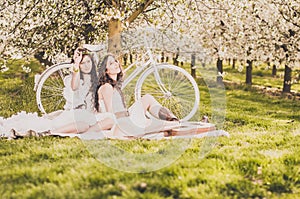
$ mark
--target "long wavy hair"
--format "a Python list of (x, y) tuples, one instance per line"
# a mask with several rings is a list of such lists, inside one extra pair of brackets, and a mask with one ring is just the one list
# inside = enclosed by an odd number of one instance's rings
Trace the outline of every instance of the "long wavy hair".
[[(97, 92), (97, 88), (98, 78), (96, 70), (96, 65), (92, 55), (90, 54), (83, 54), (81, 62), (82, 62), (82, 61), (84, 57), (84, 56), (88, 56), (91, 60), (92, 64), (92, 68), (90, 72), (91, 73), (87, 73), (91, 76), (90, 84), (91, 83), (89, 91), (90, 92), (92, 93), (92, 102), (90, 103), (95, 104), (94, 102), (95, 98), (95, 93)], [(84, 77), (82, 72), (80, 69), (80, 80), (81, 78), (84, 82)]]
[(107, 72), (107, 62), (109, 57), (114, 57), (112, 58), (116, 59), (114, 55), (112, 54), (107, 54), (103, 59), (98, 70), (98, 76), (99, 80), (96, 88), (95, 97), (94, 104), (95, 102), (95, 108), (98, 112), (99, 110), (99, 104), (98, 99), (99, 101), (98, 93), (98, 89), (103, 85), (107, 83), (111, 84), (113, 88), (115, 88), (120, 94), (121, 95), (124, 106), (125, 106), (124, 101), (124, 96), (121, 90), (121, 88), (123, 81), (123, 74), (121, 66), (120, 65), (121, 70), (120, 73), (117, 74), (117, 80), (113, 80), (106, 72)]

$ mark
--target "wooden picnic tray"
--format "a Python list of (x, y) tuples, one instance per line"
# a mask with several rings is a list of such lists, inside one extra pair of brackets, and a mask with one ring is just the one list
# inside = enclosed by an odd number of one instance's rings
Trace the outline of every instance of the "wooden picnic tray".
[(166, 137), (171, 136), (190, 135), (194, 135), (216, 130), (215, 124), (210, 123), (198, 122), (184, 122), (180, 127), (164, 132), (164, 136)]

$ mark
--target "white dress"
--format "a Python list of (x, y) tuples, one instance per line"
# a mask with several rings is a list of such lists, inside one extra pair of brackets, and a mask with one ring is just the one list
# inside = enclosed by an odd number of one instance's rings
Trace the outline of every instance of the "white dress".
[(91, 126), (95, 124), (97, 121), (94, 113), (95, 111), (93, 102), (92, 97), (92, 92), (90, 92), (90, 84), (84, 84), (83, 80), (80, 80), (80, 85), (78, 89), (74, 91), (71, 88), (71, 84), (72, 76), (70, 75), (65, 77), (64, 81), (65, 87), (63, 91), (63, 95), (66, 100), (66, 104), (64, 106), (64, 111), (59, 115), (53, 119), (52, 124), (53, 122), (52, 128), (56, 129), (64, 125), (65, 124), (83, 122)]
[(29, 130), (33, 130), (39, 132), (55, 129), (74, 122), (84, 122), (92, 126), (97, 122), (92, 102), (92, 94), (89, 90), (89, 85), (84, 85), (82, 80), (80, 81), (80, 85), (78, 90), (74, 91), (71, 88), (71, 76), (66, 76), (64, 80), (65, 87), (63, 91), (63, 95), (66, 100), (66, 103), (63, 110), (48, 114), (43, 116), (38, 116), (37, 112), (29, 113), (22, 111), (7, 118), (0, 117), (0, 135), (6, 137), (10, 135), (11, 128), (21, 133), (25, 133)]
[(93, 112), (94, 110), (94, 105), (91, 103), (93, 102), (92, 98), (92, 94), (90, 91), (90, 83), (88, 83), (84, 84), (83, 80), (80, 79), (80, 85), (78, 89), (74, 91), (72, 90), (71, 85), (72, 76), (70, 75), (69, 75), (64, 78), (64, 84), (65, 86), (63, 90), (63, 95), (66, 100), (66, 104), (64, 106), (64, 110), (82, 109), (86, 109), (89, 111)]
[(22, 111), (18, 113), (11, 116), (12, 117), (6, 118), (0, 117), (0, 134), (5, 137), (9, 137), (11, 129), (13, 129), (21, 133), (27, 132), (28, 130), (32, 130), (40, 132), (49, 130), (50, 129), (52, 125), (51, 121), (47, 118), (43, 117), (39, 117), (37, 113), (27, 113), (24, 111)]
[[(144, 112), (143, 104), (141, 100), (136, 100), (128, 109), (129, 116), (124, 116), (117, 118), (114, 116), (115, 123), (118, 128), (115, 128), (121, 130), (122, 134), (126, 136), (136, 136), (151, 132), (157, 132), (165, 130), (166, 124), (167, 121), (164, 121), (150, 116), (150, 118), (146, 117), (145, 110)], [(126, 112), (127, 110), (123, 103), (122, 97), (121, 96), (119, 92), (115, 91), (113, 95), (113, 112), (117, 115), (116, 113), (121, 112)], [(175, 127), (178, 127), (178, 124), (174, 124), (174, 126), (172, 126), (168, 125), (168, 129)], [(101, 108), (101, 110), (105, 110), (105, 107)], [(113, 127), (112, 131), (116, 130)], [(105, 104), (103, 103), (102, 107)]]

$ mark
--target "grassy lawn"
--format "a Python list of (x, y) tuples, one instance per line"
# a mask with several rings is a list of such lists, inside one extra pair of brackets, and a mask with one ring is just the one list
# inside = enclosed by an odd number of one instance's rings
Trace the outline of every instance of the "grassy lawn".
[[(224, 129), (230, 133), (231, 137), (224, 137), (200, 139), (193, 139), (184, 153), (171, 164), (158, 170), (144, 173), (132, 173), (124, 172), (108, 167), (94, 156), (88, 148), (87, 144), (76, 138), (57, 138), (53, 137), (37, 138), (29, 138), (18, 140), (0, 140), (0, 192), (1, 198), (197, 198), (300, 198), (300, 102), (256, 93), (249, 88), (229, 86), (226, 89), (226, 111)], [(5, 77), (0, 75), (1, 86), (0, 91), (1, 106), (0, 115), (6, 117), (21, 110), (31, 111), (37, 111), (33, 86), (33, 77), (17, 80), (19, 78)], [(128, 152), (138, 154), (142, 153), (159, 152), (161, 157), (167, 156), (168, 149), (177, 150), (182, 150), (182, 146), (185, 142), (177, 142), (173, 140), (143, 140), (121, 141), (111, 140), (110, 143)], [(200, 108), (201, 114), (211, 115), (211, 100), (206, 85), (199, 79), (199, 85), (201, 93), (201, 101)], [(97, 141), (94, 146), (98, 147), (108, 156), (116, 155), (122, 157), (122, 154), (111, 154), (109, 149), (104, 147), (107, 141)], [(203, 158), (203, 146), (206, 141), (211, 141), (213, 146)], [(125, 160), (115, 159), (111, 156), (111, 160), (121, 165)], [(270, 80), (271, 86), (278, 86)]]
[[(252, 84), (255, 85), (259, 85), (267, 87), (277, 88), (281, 90), (282, 90), (283, 86), (283, 84), (284, 66), (280, 66), (277, 70), (277, 73), (275, 77), (272, 76), (272, 68), (268, 68), (266, 64), (261, 64), (259, 65), (254, 62), (252, 74)], [(246, 69), (244, 66), (243, 69), (239, 71), (239, 63), (237, 63), (236, 69), (232, 69), (232, 66), (225, 64), (224, 65), (224, 70), (225, 74), (224, 78), (225, 80), (229, 80), (238, 83), (245, 83), (246, 75)], [(300, 92), (300, 83), (299, 76), (300, 72), (299, 68), (295, 68), (292, 72), (292, 78), (294, 81), (291, 87), (291, 89), (295, 91)]]

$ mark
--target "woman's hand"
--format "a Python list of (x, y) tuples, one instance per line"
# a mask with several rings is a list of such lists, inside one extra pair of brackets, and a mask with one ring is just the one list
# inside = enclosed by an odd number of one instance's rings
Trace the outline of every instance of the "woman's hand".
[(71, 82), (71, 87), (73, 91), (77, 90), (79, 88), (80, 80), (80, 74), (79, 76), (80, 67), (79, 65), (82, 60), (83, 56), (82, 57), (82, 52), (78, 50), (78, 47), (74, 52), (73, 58), (74, 62), (72, 77)]
[(75, 66), (75, 69), (79, 69), (79, 65), (82, 60), (83, 55), (82, 57), (82, 51), (80, 51), (79, 52), (78, 47), (74, 52), (73, 58)]

